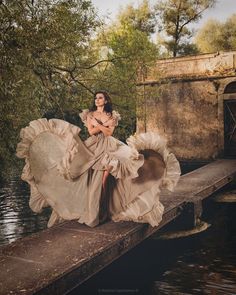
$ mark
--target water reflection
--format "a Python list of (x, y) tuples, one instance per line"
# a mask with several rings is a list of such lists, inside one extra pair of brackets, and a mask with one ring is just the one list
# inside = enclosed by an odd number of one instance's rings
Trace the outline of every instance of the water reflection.
[(0, 245), (7, 244), (12, 242), (21, 237), (28, 235), (46, 228), (47, 222), (51, 212), (50, 208), (46, 208), (42, 213), (38, 214), (34, 213), (29, 207), (29, 194), (30, 194), (28, 185), (17, 178), (13, 178), (0, 185)]
[[(221, 294), (227, 295), (236, 294), (236, 227), (235, 218), (236, 204), (221, 204), (210, 201), (204, 209), (203, 219), (212, 224), (207, 230), (196, 235), (184, 238), (169, 240), (148, 239), (137, 246), (132, 250), (114, 262), (99, 273), (71, 292), (70, 295), (101, 294), (113, 294), (115, 293), (145, 295), (179, 294)], [(166, 229), (173, 231), (179, 225), (175, 222), (171, 224)]]
[[(216, 204), (212, 205), (214, 211), (211, 217), (211, 221), (213, 225), (208, 231), (188, 239), (182, 241), (185, 251), (182, 255), (178, 255), (175, 261), (170, 268), (163, 273), (158, 279), (153, 282), (152, 290), (152, 294), (175, 294), (174, 292), (180, 292), (178, 294), (236, 294), (236, 225), (234, 221), (234, 216), (236, 204), (225, 204), (221, 206)], [(181, 241), (175, 241), (174, 244), (181, 243)]]

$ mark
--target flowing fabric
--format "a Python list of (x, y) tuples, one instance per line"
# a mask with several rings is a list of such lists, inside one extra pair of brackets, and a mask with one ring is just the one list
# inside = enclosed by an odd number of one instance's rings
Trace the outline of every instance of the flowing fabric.
[[(62, 120), (54, 119), (48, 120), (44, 118), (30, 122), (28, 127), (22, 129), (20, 134), (21, 140), (17, 146), (17, 157), (25, 159), (25, 165), (21, 178), (29, 183), (31, 192), (29, 206), (35, 212), (40, 213), (44, 207), (51, 206), (52, 212), (47, 226), (50, 227), (59, 222), (76, 219), (80, 223), (93, 227), (99, 224), (104, 216), (108, 217), (115, 222), (124, 221), (131, 221), (148, 223), (152, 226), (156, 226), (160, 223), (165, 208), (158, 199), (163, 188), (173, 191), (181, 175), (180, 165), (174, 154), (168, 151), (166, 139), (155, 132), (148, 132), (129, 137), (126, 144), (111, 136), (105, 136), (102, 132), (91, 136), (83, 142), (79, 135), (81, 128)], [(117, 126), (121, 116), (114, 110), (110, 119), (104, 126)], [(92, 113), (84, 109), (80, 116), (85, 125)], [(110, 174), (107, 179), (105, 192), (102, 187), (103, 172), (108, 169)]]

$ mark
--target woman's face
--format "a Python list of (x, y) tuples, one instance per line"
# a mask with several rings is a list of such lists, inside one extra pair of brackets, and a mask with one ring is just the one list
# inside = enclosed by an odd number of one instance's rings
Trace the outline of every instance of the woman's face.
[(95, 104), (97, 107), (101, 107), (105, 105), (106, 101), (105, 97), (104, 97), (103, 93), (97, 93), (95, 99)]

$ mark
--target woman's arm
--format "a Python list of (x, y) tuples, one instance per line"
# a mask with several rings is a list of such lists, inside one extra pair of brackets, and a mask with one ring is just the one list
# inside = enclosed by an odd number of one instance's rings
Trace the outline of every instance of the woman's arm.
[(99, 123), (95, 118), (91, 117), (88, 116), (87, 121), (88, 131), (90, 135), (93, 135), (98, 133), (102, 131), (105, 136), (111, 136), (113, 134), (115, 127), (116, 126), (105, 126)]
[[(92, 135), (96, 134), (100, 132), (102, 131), (98, 128), (97, 123), (96, 121), (96, 125), (95, 122), (95, 121), (92, 117), (91, 119), (88, 115), (87, 120), (87, 126), (89, 134)], [(96, 126), (94, 126), (95, 123)]]
[(107, 127), (100, 124), (98, 124), (97, 127), (97, 129), (98, 127), (100, 131), (103, 132), (104, 135), (107, 136), (111, 136), (113, 134), (115, 127), (113, 126), (107, 126)]

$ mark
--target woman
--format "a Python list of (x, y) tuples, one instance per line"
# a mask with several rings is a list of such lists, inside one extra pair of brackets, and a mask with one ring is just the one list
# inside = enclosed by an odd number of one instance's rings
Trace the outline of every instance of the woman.
[(42, 208), (48, 206), (52, 206), (52, 213), (48, 223), (48, 228), (57, 222), (75, 219), (79, 222), (93, 227), (104, 221), (108, 217), (114, 221), (131, 221), (147, 223), (156, 227), (161, 221), (164, 208), (159, 199), (159, 195), (162, 188), (173, 190), (177, 183), (181, 173), (179, 163), (173, 153), (169, 152), (166, 146), (166, 140), (157, 133), (149, 132), (129, 137), (126, 144), (114, 138), (112, 134), (120, 119), (119, 113), (113, 110), (109, 95), (104, 91), (99, 91), (95, 93), (92, 109), (83, 110), (79, 115), (87, 128), (90, 135), (88, 139), (83, 142), (79, 136), (80, 128), (62, 120), (54, 119), (40, 119), (30, 122), (30, 126), (21, 130), (21, 141), (17, 147), (17, 157), (25, 158), (26, 164), (23, 170), (22, 179), (28, 182), (31, 188), (30, 207), (35, 212), (41, 212)]
[[(81, 119), (85, 122), (87, 118), (87, 123), (88, 131), (91, 136), (94, 135), (101, 133), (106, 137), (106, 136), (110, 136), (112, 135), (115, 128), (116, 122), (116, 121), (119, 117), (117, 116), (115, 112), (112, 112), (112, 107), (111, 100), (108, 94), (105, 91), (95, 92), (94, 103), (91, 109), (91, 112), (89, 112), (89, 116), (84, 115), (84, 113), (81, 114)], [(103, 189), (105, 189), (105, 183), (109, 173), (109, 170), (113, 167), (106, 167), (108, 168), (104, 171), (103, 178)]]

